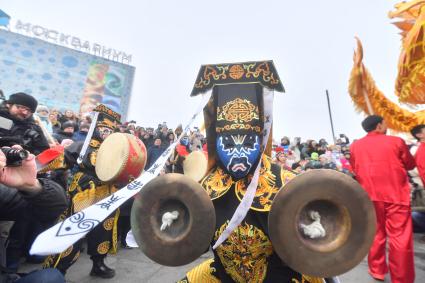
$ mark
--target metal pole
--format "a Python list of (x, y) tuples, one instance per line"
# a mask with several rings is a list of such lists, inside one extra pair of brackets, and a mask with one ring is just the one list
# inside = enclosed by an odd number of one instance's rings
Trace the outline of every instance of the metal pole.
[(329, 114), (331, 127), (333, 140), (334, 140), (334, 145), (336, 142), (336, 138), (334, 130), (332, 115), (331, 110), (329, 95), (328, 90), (326, 90), (326, 94), (328, 107)]

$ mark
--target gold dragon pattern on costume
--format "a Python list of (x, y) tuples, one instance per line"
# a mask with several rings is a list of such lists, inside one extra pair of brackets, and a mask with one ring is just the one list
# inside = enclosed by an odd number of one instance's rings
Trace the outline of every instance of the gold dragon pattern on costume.
[[(395, 5), (395, 11), (388, 13), (391, 19), (397, 18), (401, 20), (394, 23), (401, 31), (402, 41), (402, 48), (398, 65), (398, 74), (395, 89), (395, 93), (398, 97), (400, 103), (412, 106), (420, 104), (425, 104), (425, 0), (416, 0), (408, 2), (402, 2)], [(411, 128), (419, 124), (425, 124), (425, 110), (414, 112), (404, 109), (397, 104), (388, 99), (378, 88), (370, 73), (363, 63), (363, 49), (360, 41), (357, 37), (357, 49), (354, 54), (354, 64), (351, 72), (349, 86), (349, 93), (358, 111), (368, 114), (376, 114), (382, 116), (387, 123), (389, 128), (399, 132), (409, 132)]]

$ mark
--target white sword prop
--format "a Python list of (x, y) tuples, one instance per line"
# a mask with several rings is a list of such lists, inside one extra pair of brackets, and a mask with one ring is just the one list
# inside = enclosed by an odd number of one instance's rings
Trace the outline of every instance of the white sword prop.
[(84, 158), (86, 153), (95, 129), (99, 114), (99, 112), (95, 112), (88, 132), (86, 138), (84, 142), (78, 158), (77, 160), (77, 164), (81, 164)]
[(195, 121), (210, 98), (211, 91), (202, 95), (201, 102), (196, 111), (185, 127), (182, 134), (179, 139), (169, 146), (153, 165), (138, 178), (123, 188), (93, 205), (73, 215), (38, 235), (31, 247), (30, 252), (31, 255), (48, 255), (60, 253), (64, 251), (70, 246), (82, 238), (117, 209), (127, 200), (140, 191), (142, 187), (157, 176), (163, 168), (166, 162), (183, 135), (188, 132), (195, 122)]

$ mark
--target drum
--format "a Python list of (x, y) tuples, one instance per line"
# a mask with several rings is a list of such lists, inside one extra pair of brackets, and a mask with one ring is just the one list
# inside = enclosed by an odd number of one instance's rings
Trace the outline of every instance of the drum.
[(206, 156), (203, 151), (194, 151), (187, 155), (183, 163), (183, 167), (184, 175), (185, 175), (191, 178), (197, 182), (198, 182), (206, 175), (207, 171), (208, 161)]
[(97, 177), (102, 181), (107, 182), (112, 182), (120, 184), (126, 184), (140, 176), (146, 164), (147, 155), (146, 148), (141, 140), (133, 135), (124, 133), (113, 133), (103, 141), (97, 153), (95, 169)]

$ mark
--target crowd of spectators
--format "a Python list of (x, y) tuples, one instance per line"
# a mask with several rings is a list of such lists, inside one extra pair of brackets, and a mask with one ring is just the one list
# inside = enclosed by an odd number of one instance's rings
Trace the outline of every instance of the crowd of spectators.
[[(47, 149), (61, 145), (65, 148), (75, 142), (80, 142), (85, 140), (91, 125), (91, 116), (78, 116), (72, 110), (60, 111), (38, 104), (37, 100), (33, 97), (24, 93), (17, 93), (12, 95), (0, 104), (0, 145), (2, 149), (11, 148), (30, 153), (29, 157), (15, 167), (8, 166), (10, 156), (0, 151), (0, 282), (15, 282), (19, 283), (34, 282), (64, 282), (64, 276), (55, 269), (45, 269), (26, 275), (17, 273), (23, 257), (27, 262), (41, 263), (45, 257), (29, 255), (29, 249), (36, 236), (44, 230), (54, 225), (69, 203), (66, 194), (69, 178), (65, 176), (72, 174), (72, 168), (65, 172), (52, 172), (37, 175), (37, 166), (34, 157)], [(130, 121), (119, 126), (116, 131), (123, 132), (135, 135), (143, 141), (148, 149), (147, 166), (150, 166), (172, 141), (183, 132), (180, 126), (173, 130), (167, 127), (166, 123), (161, 123), (156, 129), (137, 127), (135, 121)], [(129, 210), (132, 204), (127, 202), (121, 209), (121, 216), (118, 224), (120, 232), (121, 247), (126, 248), (125, 237), (129, 228)]]
[[(286, 169), (297, 172), (302, 172), (307, 170), (324, 168), (337, 170), (351, 175), (351, 170), (349, 162), (350, 155), (349, 148), (349, 138), (342, 133), (335, 141), (335, 143), (329, 143), (324, 137), (318, 141), (310, 139), (303, 141), (298, 137), (291, 139), (287, 137), (281, 138), (280, 143), (274, 143), (272, 152), (274, 161)], [(50, 109), (46, 106), (42, 105), (38, 105), (33, 116), (34, 122), (40, 126), (50, 146), (54, 146), (60, 144), (66, 146), (75, 141), (84, 141), (90, 128), (91, 120), (89, 115), (81, 117), (71, 110), (59, 111), (55, 108)], [(178, 126), (174, 129), (168, 127), (166, 122), (159, 124), (156, 128), (139, 126), (134, 120), (119, 125), (118, 131), (133, 134), (143, 141), (147, 149), (148, 154), (146, 168), (150, 167), (153, 163), (172, 142), (182, 134), (182, 127)], [(206, 142), (205, 138), (198, 128), (194, 128), (188, 136), (187, 147), (197, 144), (204, 148)]]
[(335, 139), (334, 145), (329, 143), (323, 138), (318, 141), (310, 139), (303, 142), (300, 137), (295, 137), (292, 141), (287, 137), (282, 137), (279, 145), (274, 145), (273, 149), (274, 158), (274, 162), (282, 166), (284, 169), (294, 171), (298, 173), (314, 169), (333, 169), (351, 175), (352, 171), (349, 162), (350, 156), (350, 152), (349, 148), (350, 142), (349, 138), (342, 133), (339, 138)]
[[(31, 167), (32, 173), (25, 176), (38, 184), (34, 190), (28, 192), (28, 186), (8, 182), (5, 174), (14, 169), (0, 170), (0, 230), (4, 228), (3, 221), (15, 221), (14, 225), (10, 232), (6, 257), (5, 239), (0, 236), (0, 264), (1, 268), (0, 283), (5, 273), (11, 274), (17, 271), (20, 258), (28, 252), (31, 242), (39, 232), (52, 225), (67, 204), (65, 196), (67, 182), (56, 182), (36, 175), (33, 157), (46, 149), (59, 145), (66, 147), (75, 142), (80, 142), (85, 140), (90, 128), (91, 122), (90, 116), (79, 116), (71, 110), (61, 111), (41, 105), (31, 96), (22, 93), (18, 93), (11, 96), (0, 105), (0, 147), (9, 147), (18, 145), (32, 154), (26, 163), (32, 163), (13, 170), (23, 170)], [(272, 154), (273, 161), (284, 169), (298, 174), (309, 170), (320, 169), (332, 169), (354, 176), (349, 162), (350, 158), (350, 139), (342, 133), (332, 144), (325, 139), (304, 141), (298, 137), (291, 139), (287, 137), (280, 138), (280, 143), (273, 141)], [(147, 149), (147, 161), (146, 168), (150, 167), (172, 142), (182, 135), (182, 126), (178, 126), (174, 129), (168, 127), (166, 122), (159, 124), (156, 128), (137, 125), (136, 121), (128, 121), (119, 126), (116, 131), (135, 135), (144, 143)], [(182, 173), (182, 160), (178, 158), (196, 150), (202, 150), (206, 153), (206, 140), (200, 129), (194, 127), (190, 133), (182, 137), (174, 153), (167, 162), (163, 173), (172, 172)], [(129, 228), (129, 213), (123, 213), (125, 223), (120, 238), (122, 247), (128, 247), (125, 242), (125, 235)], [(59, 282), (64, 278), (58, 279), (61, 275), (50, 270), (30, 276), (45, 276), (54, 278)], [(0, 169), (6, 167), (4, 154), (0, 151)], [(21, 281), (13, 282), (27, 282), (23, 276)], [(27, 255), (27, 260), (31, 260), (31, 256)]]

